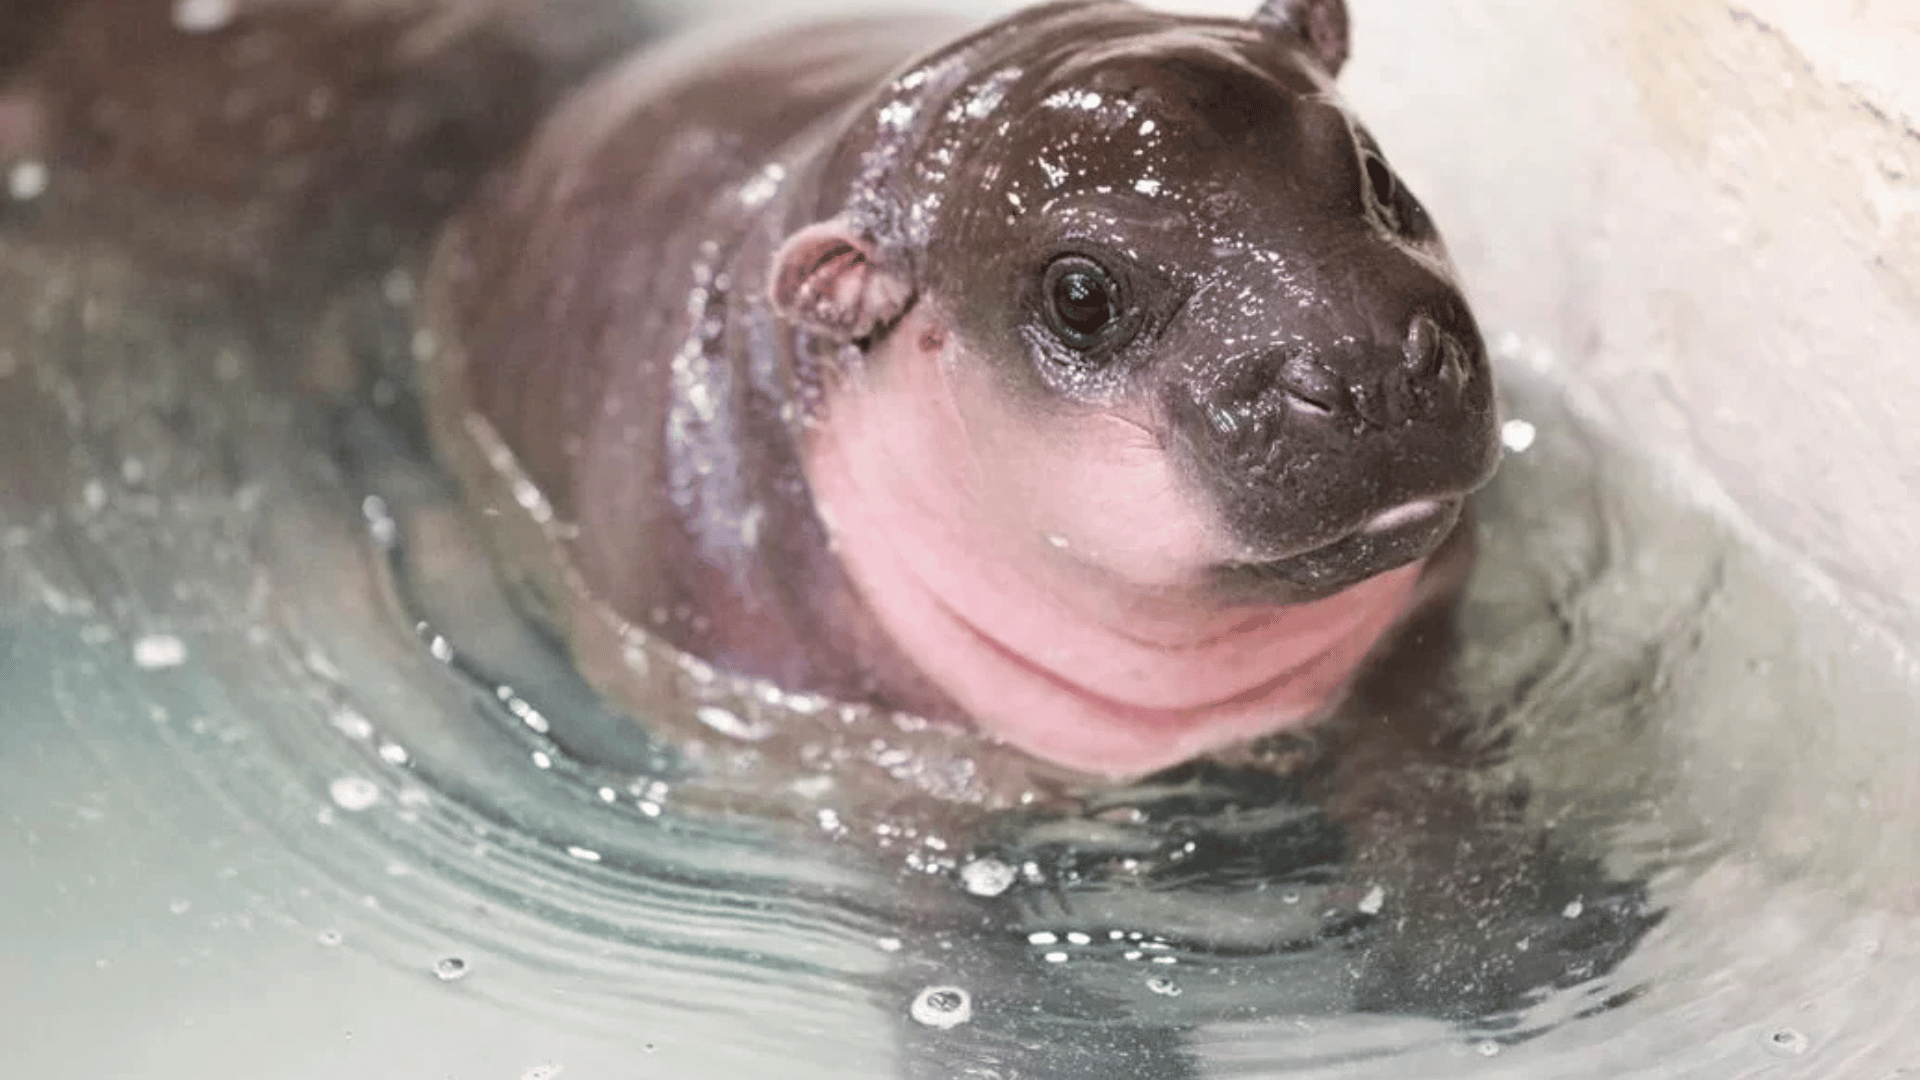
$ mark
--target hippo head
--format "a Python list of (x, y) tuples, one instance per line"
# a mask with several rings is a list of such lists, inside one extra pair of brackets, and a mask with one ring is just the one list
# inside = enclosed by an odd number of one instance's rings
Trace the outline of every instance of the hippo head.
[[(979, 638), (1046, 678), (1131, 710), (1128, 731), (1204, 733), (1179, 741), (1182, 753), (1263, 729), (1255, 718), (1204, 724), (1195, 710), (1266, 703), (1267, 728), (1280, 718), (1270, 680), (1304, 672), (1313, 650), (1344, 649), (1348, 667), (1392, 620), (1379, 612), (1406, 601), (1416, 566), (1453, 530), (1466, 495), (1489, 479), (1498, 457), (1495, 396), (1484, 346), (1432, 221), (1331, 87), (1347, 52), (1346, 12), (1339, 0), (1271, 0), (1249, 21), (1185, 18), (1100, 0), (1047, 6), (987, 29), (905, 72), (867, 109), (843, 148), (844, 202), (791, 236), (775, 260), (774, 302), (800, 323), (845, 344), (841, 390), (823, 425), (833, 465), (815, 468), (832, 514), (853, 503), (902, 509), (876, 528), (919, 553), (912, 577)], [(1084, 739), (1048, 756), (1092, 760), (1108, 772), (1177, 758), (1170, 746), (1102, 756)], [(1295, 709), (1318, 708), (1342, 680), (1324, 676)], [(1049, 741), (1010, 722), (998, 730), (1028, 747)], [(1107, 628), (1108, 641), (1073, 638), (1090, 624)]]

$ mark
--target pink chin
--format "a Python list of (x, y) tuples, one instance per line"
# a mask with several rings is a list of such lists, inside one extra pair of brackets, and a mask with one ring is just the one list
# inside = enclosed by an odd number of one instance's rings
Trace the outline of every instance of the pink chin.
[(1306, 723), (1325, 710), (1413, 602), (1422, 565), (1402, 567), (1310, 604), (1280, 605), (1228, 601), (1211, 588), (1206, 570), (1229, 548), (1206, 496), (1188, 489), (1140, 419), (1023, 411), (993, 385), (989, 365), (939, 333), (923, 334), (924, 311), (911, 315), (861, 373), (833, 393), (821, 423), (810, 432), (804, 467), (841, 561), (877, 618), (911, 661), (984, 731), (1033, 756), (1078, 771), (1114, 777), (1139, 775), (1263, 734)]
[[(1268, 733), (1307, 724), (1335, 701), (1359, 665), (1400, 618), (1413, 594), (1421, 567), (1415, 565), (1387, 573), (1330, 598), (1277, 611), (1277, 618), (1232, 638), (1186, 648), (1166, 648), (1149, 661), (1162, 690), (1191, 698), (1183, 704), (1144, 704), (1110, 696), (1074, 680), (1074, 673), (1051, 668), (969, 621), (943, 603), (936, 589), (958, 581), (927, 582), (876, 532), (882, 543), (851, 540), (842, 550), (867, 598), (906, 653), (986, 732), (1025, 753), (1074, 770), (1116, 778), (1143, 774)], [(1110, 635), (1117, 651), (1137, 644), (1105, 628), (1053, 623), (1058, 615), (1035, 604), (1020, 635), (1049, 631), (1084, 638), (1091, 632)], [(1239, 690), (1215, 698), (1209, 689), (1243, 685)]]

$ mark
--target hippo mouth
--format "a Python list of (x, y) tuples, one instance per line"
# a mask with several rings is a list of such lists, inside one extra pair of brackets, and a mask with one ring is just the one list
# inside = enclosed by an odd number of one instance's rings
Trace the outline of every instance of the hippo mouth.
[(1461, 497), (1417, 499), (1377, 513), (1352, 530), (1339, 535), (1317, 547), (1276, 560), (1231, 563), (1220, 567), (1222, 581), (1230, 588), (1297, 602), (1325, 597), (1390, 570), (1413, 563), (1435, 551), (1458, 522), (1465, 501)]

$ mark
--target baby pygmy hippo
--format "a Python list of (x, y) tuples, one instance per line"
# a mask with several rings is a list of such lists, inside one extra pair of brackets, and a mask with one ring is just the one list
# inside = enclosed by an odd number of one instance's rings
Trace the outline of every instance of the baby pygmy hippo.
[(1064, 0), (949, 37), (928, 19), (846, 21), (717, 47), (634, 54), (564, 102), (443, 233), (430, 277), (428, 321), (440, 346), (425, 379), (437, 441), (451, 458), (510, 464), (594, 599), (714, 664), (804, 690), (973, 723), (990, 735), (1056, 765), (1111, 777), (1139, 774), (1320, 715), (1394, 629), (1458, 578), (1437, 570), (1470, 494), (1498, 461), (1494, 390), (1483, 343), (1433, 223), (1332, 88), (1349, 46), (1342, 0), (1270, 0), (1247, 20), (1182, 17), (1110, 0)]

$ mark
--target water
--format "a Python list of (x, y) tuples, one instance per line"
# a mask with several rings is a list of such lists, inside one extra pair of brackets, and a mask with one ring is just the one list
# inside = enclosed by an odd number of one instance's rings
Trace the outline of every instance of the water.
[[(864, 714), (847, 723), (813, 703), (756, 701), (752, 687), (715, 691), (699, 743), (657, 741), (594, 697), (539, 628), (515, 612), (445, 479), (410, 447), (400, 406), (328, 411), (282, 385), (289, 358), (316, 341), (316, 311), (272, 304), (161, 262), (89, 223), (103, 193), (56, 171), (30, 201), (0, 209), (0, 834), (4, 1059), (19, 1072), (69, 1076), (270, 1075), (1076, 1077), (1898, 1077), (1920, 1068), (1920, 872), (1916, 701), (1879, 645), (1687, 480), (1634, 459), (1631, 434), (1585, 422), (1575, 381), (1530, 342), (1500, 344), (1512, 416), (1532, 426), (1479, 506), (1483, 548), (1451, 665), (1380, 679), (1325, 735), (1120, 790), (1083, 791)], [(809, 755), (755, 727), (797, 705), (831, 747)], [(656, 655), (649, 667), (706, 687), (726, 680)]]

